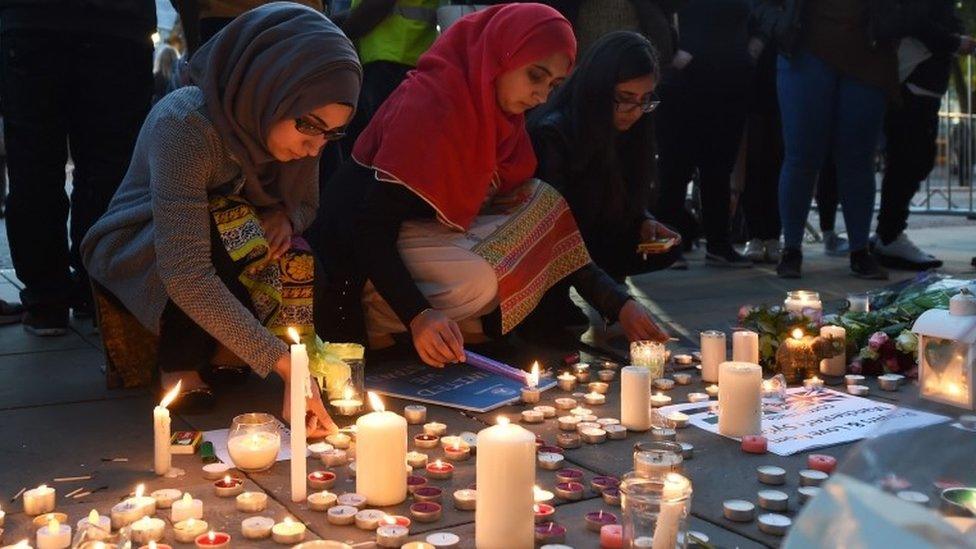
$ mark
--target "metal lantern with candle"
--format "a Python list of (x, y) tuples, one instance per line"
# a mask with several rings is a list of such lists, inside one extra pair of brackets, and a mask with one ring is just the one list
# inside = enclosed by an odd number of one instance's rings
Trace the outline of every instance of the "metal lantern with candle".
[(814, 337), (805, 334), (802, 329), (796, 328), (791, 333), (780, 345), (776, 353), (776, 364), (780, 372), (786, 379), (788, 383), (798, 383), (820, 372), (820, 360), (831, 358), (837, 354), (844, 352), (842, 340), (836, 338), (819, 336)]
[(920, 394), (923, 398), (971, 410), (976, 409), (976, 385), (973, 380), (976, 369), (976, 297), (966, 288), (950, 299), (949, 310), (937, 309), (926, 311), (916, 321), (912, 329), (918, 336), (918, 350)]

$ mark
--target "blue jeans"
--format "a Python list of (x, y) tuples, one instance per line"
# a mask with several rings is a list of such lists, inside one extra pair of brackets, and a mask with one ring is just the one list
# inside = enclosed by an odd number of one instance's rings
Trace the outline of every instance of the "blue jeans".
[(873, 160), (882, 128), (886, 97), (882, 88), (860, 82), (838, 71), (810, 53), (800, 51), (790, 58), (780, 56), (777, 63), (777, 83), (784, 138), (785, 154), (779, 182), (779, 206), (786, 248), (800, 249), (814, 187), (828, 150), (833, 152), (837, 173), (837, 183), (851, 250), (859, 250), (867, 246), (875, 197), (875, 184)]

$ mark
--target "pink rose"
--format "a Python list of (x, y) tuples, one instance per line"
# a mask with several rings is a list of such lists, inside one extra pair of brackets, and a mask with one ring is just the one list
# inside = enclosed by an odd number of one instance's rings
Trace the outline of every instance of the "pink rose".
[(737, 318), (740, 323), (744, 322), (745, 318), (754, 311), (753, 306), (749, 305), (744, 305), (739, 308)]
[(883, 332), (878, 331), (871, 335), (868, 342), (868, 345), (872, 350), (877, 351), (889, 340), (888, 336)]

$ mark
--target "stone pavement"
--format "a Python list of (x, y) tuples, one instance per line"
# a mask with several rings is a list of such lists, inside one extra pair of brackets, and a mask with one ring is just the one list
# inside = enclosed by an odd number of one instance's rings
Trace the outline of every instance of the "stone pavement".
[[(10, 498), (23, 487), (33, 487), (57, 477), (96, 473), (93, 481), (58, 484), (58, 506), (74, 523), (94, 507), (104, 514), (139, 482), (145, 482), (150, 490), (170, 486), (179, 487), (205, 500), (205, 519), (241, 540), (239, 522), (244, 516), (233, 510), (233, 503), (213, 497), (209, 483), (200, 477), (198, 457), (176, 456), (173, 464), (188, 471), (178, 480), (158, 479), (152, 474), (152, 409), (155, 397), (146, 390), (106, 390), (99, 339), (88, 321), (74, 321), (72, 331), (65, 337), (41, 339), (26, 334), (19, 325), (0, 328), (0, 503), (7, 512), (5, 543), (13, 543), (27, 533), (27, 518)], [(827, 258), (812, 244), (806, 252), (805, 279), (789, 282), (776, 278), (770, 267), (731, 271), (704, 267), (701, 253), (692, 254), (690, 271), (668, 271), (637, 277), (630, 282), (633, 291), (679, 334), (693, 340), (700, 329), (729, 329), (741, 304), (780, 302), (788, 289), (807, 288), (820, 291), (826, 303), (836, 303), (849, 293), (879, 286), (878, 282), (859, 281), (847, 275), (847, 259)], [(692, 527), (709, 535), (721, 547), (775, 546), (779, 540), (758, 532), (754, 524), (740, 526), (727, 523), (716, 511), (715, 502), (736, 495), (749, 498), (755, 481), (737, 487), (742, 471), (755, 466), (750, 462), (732, 468), (734, 443), (724, 440), (715, 444), (693, 428), (684, 432), (702, 452), (687, 465), (696, 485)], [(206, 415), (174, 414), (173, 429), (205, 430), (229, 427), (233, 415), (247, 411), (280, 411), (281, 384), (276, 380), (252, 380), (221, 395), (216, 410)], [(281, 462), (269, 472), (250, 476), (251, 487), (269, 492), (273, 500), (265, 514), (280, 519), (287, 513), (309, 522), (311, 539), (321, 535), (360, 543), (371, 536), (353, 528), (334, 528), (305, 506), (292, 504), (288, 498), (287, 463)], [(920, 246), (947, 260), (945, 272), (974, 277), (968, 261), (976, 251), (976, 224), (970, 223), (913, 230), (911, 236)], [(626, 440), (569, 452), (572, 461), (586, 472), (588, 478), (598, 473), (620, 474), (625, 470), (634, 436)], [(588, 511), (606, 507), (590, 493), (585, 501), (560, 505), (556, 520), (569, 528), (568, 543), (580, 549), (597, 546), (595, 534), (586, 532), (580, 518)], [(447, 529), (466, 536), (465, 548), (473, 545), (472, 514), (452, 510), (448, 490), (443, 521), (430, 525), (414, 524), (413, 534)], [(448, 423), (452, 432), (479, 430), (489, 418), (462, 415), (455, 411), (430, 407), (431, 417)], [(454, 480), (437, 483), (455, 489), (474, 482), (473, 462), (461, 465)], [(17, 283), (11, 271), (0, 271), (0, 298), (16, 299)], [(79, 500), (67, 499), (62, 495), (80, 486), (103, 489)], [(335, 491), (353, 491), (354, 485), (342, 471)], [(540, 485), (552, 489), (553, 472), (539, 471)], [(273, 543), (234, 542), (234, 547), (262, 547)], [(799, 468), (799, 462), (787, 459), (779, 463), (790, 471)], [(826, 452), (842, 457), (850, 447), (834, 447)], [(893, 280), (911, 277), (912, 273), (893, 272)], [(110, 457), (127, 457), (128, 462), (102, 462)], [(606, 413), (616, 415), (612, 398)], [(401, 403), (387, 403), (391, 409), (400, 409)], [(310, 459), (309, 470), (321, 467)]]

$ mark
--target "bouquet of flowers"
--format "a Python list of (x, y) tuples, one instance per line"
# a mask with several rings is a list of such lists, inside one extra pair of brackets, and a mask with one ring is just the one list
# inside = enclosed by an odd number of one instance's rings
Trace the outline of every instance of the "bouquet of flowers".
[(875, 332), (870, 336), (866, 345), (861, 348), (857, 356), (849, 366), (851, 373), (869, 375), (880, 375), (886, 373), (898, 373), (910, 378), (917, 378), (917, 362), (918, 340), (917, 335), (906, 329), (893, 338), (883, 331)]

